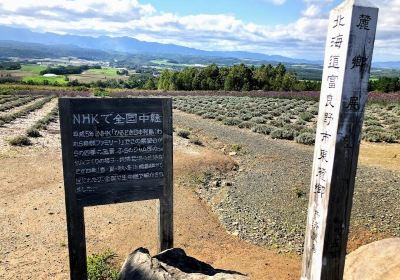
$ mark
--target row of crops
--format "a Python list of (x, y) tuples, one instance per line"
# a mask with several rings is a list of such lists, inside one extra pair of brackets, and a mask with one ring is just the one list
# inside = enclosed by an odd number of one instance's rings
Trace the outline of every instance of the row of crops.
[[(254, 132), (267, 135), (274, 139), (280, 139), (293, 140), (299, 143), (309, 145), (314, 145), (318, 111), (318, 102), (310, 100), (304, 100), (273, 98), (253, 97), (220, 97), (212, 96), (206, 97), (184, 96), (174, 98), (174, 108), (189, 113), (199, 115), (206, 119), (213, 119), (219, 121), (228, 126), (235, 126), (245, 129), (250, 129)], [(371, 142), (383, 142), (392, 143), (400, 141), (400, 104), (396, 103), (392, 104), (376, 104), (369, 104), (366, 110), (363, 134), (363, 140)]]
[[(318, 111), (318, 102), (311, 100), (276, 98), (254, 97), (208, 96), (182, 96), (174, 98), (174, 108), (189, 113), (195, 114), (207, 119), (213, 119), (229, 126), (236, 126), (243, 129), (249, 129), (256, 133), (267, 135), (274, 139), (280, 139), (293, 140), (299, 143), (309, 145), (314, 144)], [(400, 103), (373, 103), (368, 105), (366, 109), (363, 133), (363, 140), (371, 142), (384, 142), (391, 143), (400, 142)], [(13, 121), (43, 107), (48, 102), (53, 98), (52, 96), (0, 95), (0, 126)], [(38, 130), (45, 129), (45, 125), (39, 124), (27, 130), (27, 136), (33, 137), (39, 134)], [(46, 124), (57, 119), (57, 107), (49, 115), (44, 117), (42, 124)]]
[[(12, 122), (19, 118), (25, 117), (31, 113), (42, 108), (55, 97), (53, 96), (44, 96), (36, 95), (32, 96), (22, 95), (0, 95), (0, 127)], [(9, 144), (21, 146), (31, 144), (29, 137), (41, 137), (40, 130), (45, 130), (50, 122), (57, 120), (58, 111), (58, 107), (55, 107), (52, 111), (37, 121), (22, 134), (9, 139)]]

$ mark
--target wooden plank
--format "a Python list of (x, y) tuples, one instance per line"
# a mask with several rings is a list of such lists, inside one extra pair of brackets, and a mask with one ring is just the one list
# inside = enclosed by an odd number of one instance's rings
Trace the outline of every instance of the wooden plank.
[(368, 97), (368, 85), (378, 14), (378, 9), (373, 7), (368, 1), (360, 0), (351, 0), (344, 3), (332, 11), (330, 16), (320, 103), (317, 133), (312, 174), (306, 236), (304, 250), (302, 274), (302, 279), (313, 280), (319, 279), (328, 280), (337, 280), (343, 278), (347, 241), (357, 165), (365, 105)]
[(71, 112), (71, 105), (68, 99), (59, 99), (60, 121), (61, 140), (63, 149), (62, 148), (65, 192), (65, 197), (67, 220), (68, 242), (69, 253), (70, 273), (71, 280), (87, 280), (86, 242), (85, 237), (84, 210), (82, 206), (78, 206), (76, 198), (74, 168), (72, 154), (72, 147), (70, 139), (70, 135), (72, 134), (72, 128), (70, 120), (66, 118)]
[(128, 196), (133, 199), (132, 194), (137, 193), (135, 200), (154, 198), (155, 194), (162, 193), (163, 189), (163, 119), (162, 113), (163, 100), (156, 98), (118, 98), (112, 99), (88, 98), (86, 99), (71, 99), (72, 107), (71, 115), (73, 130), (70, 142), (73, 142), (73, 149), (75, 176), (75, 182), (78, 200), (85, 206), (90, 205), (98, 205), (114, 201), (127, 201)]
[(172, 135), (173, 131), (172, 126), (172, 99), (163, 99), (164, 133), (163, 145), (164, 157), (164, 191), (162, 196), (159, 201), (159, 252), (160, 252), (173, 247), (173, 140)]
[(118, 183), (103, 185), (97, 185), (97, 194), (80, 194), (77, 199), (78, 205), (83, 207), (100, 205), (121, 203), (128, 202), (148, 200), (155, 199), (159, 199), (163, 194), (163, 188), (164, 184), (163, 180), (156, 179), (158, 180), (151, 180), (147, 182), (143, 182), (132, 187), (132, 183)]

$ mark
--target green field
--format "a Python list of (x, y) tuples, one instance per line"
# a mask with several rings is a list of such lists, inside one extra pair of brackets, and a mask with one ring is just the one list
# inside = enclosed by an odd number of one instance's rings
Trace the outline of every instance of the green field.
[[(34, 81), (33, 82), (33, 83), (38, 84), (43, 84), (56, 85), (54, 84), (63, 85), (67, 85), (68, 81), (65, 81), (65, 80), (64, 76), (50, 77), (37, 76), (33, 77), (25, 77), (21, 80), (24, 82)], [(46, 81), (48, 82), (45, 82)]]
[(175, 62), (168, 59), (154, 59), (156, 60), (151, 60), (150, 62), (157, 65), (162, 66), (170, 67), (174, 66), (179, 67), (183, 67), (187, 66), (188, 67), (192, 65), (188, 64), (180, 64)]
[(118, 69), (116, 68), (103, 68), (101, 69), (90, 69), (84, 72), (84, 74), (94, 74), (107, 76), (111, 78), (112, 77), (117, 77), (118, 75), (117, 73)]
[(42, 65), (30, 64), (26, 64), (21, 66), (23, 67), (19, 70), (22, 71), (27, 72), (31, 72), (31, 73), (39, 75), (40, 73), (40, 71), (44, 70), (48, 67)]

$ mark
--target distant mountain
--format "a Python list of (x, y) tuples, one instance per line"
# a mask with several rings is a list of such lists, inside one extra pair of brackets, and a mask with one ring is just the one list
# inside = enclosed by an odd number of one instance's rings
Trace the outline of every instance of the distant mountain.
[(138, 54), (142, 53), (151, 54), (171, 54), (187, 56), (219, 57), (255, 60), (274, 62), (291, 63), (316, 64), (312, 61), (281, 56), (247, 52), (235, 51), (226, 52), (220, 51), (207, 51), (170, 44), (164, 44), (152, 42), (145, 42), (129, 37), (111, 37), (105, 36), (95, 37), (71, 35), (63, 35), (52, 33), (44, 33), (34, 32), (27, 29), (4, 26), (0, 26), (0, 39), (4, 41), (15, 41), (29, 43), (37, 43), (45, 45), (51, 45), (74, 46), (87, 49), (92, 49), (110, 52), (114, 52), (132, 54)]
[[(186, 61), (189, 57), (196, 58), (191, 61), (200, 61), (206, 63), (217, 63), (221, 61), (225, 64), (231, 64), (243, 62), (247, 62), (251, 64), (270, 63), (300, 64), (323, 65), (322, 61), (315, 61), (293, 58), (282, 56), (239, 51), (207, 51), (171, 44), (165, 44), (141, 41), (130, 37), (114, 37), (104, 36), (96, 37), (72, 35), (62, 35), (54, 33), (44, 33), (34, 32), (28, 29), (3, 26), (0, 25), (0, 57), (8, 57), (12, 56), (29, 58), (26, 56), (31, 54), (32, 58), (41, 57), (49, 57), (72, 56), (89, 59), (102, 60), (110, 60), (116, 56), (121, 57), (132, 55), (137, 57), (141, 55), (170, 58), (185, 57)], [(373, 68), (396, 69), (400, 69), (400, 61), (394, 62), (373, 62)], [(17, 42), (22, 42), (26, 44), (17, 44)]]
[(394, 69), (400, 69), (400, 61), (390, 61), (388, 62), (377, 62), (373, 63), (373, 66), (377, 68), (381, 68)]
[(0, 41), (0, 58), (18, 57), (20, 58), (27, 59), (38, 58), (36, 59), (45, 58), (75, 57), (82, 59), (93, 60), (108, 60), (113, 57), (111, 54), (104, 51), (92, 49), (81, 48), (76, 46), (66, 45), (46, 45), (35, 43), (30, 43), (14, 41)]

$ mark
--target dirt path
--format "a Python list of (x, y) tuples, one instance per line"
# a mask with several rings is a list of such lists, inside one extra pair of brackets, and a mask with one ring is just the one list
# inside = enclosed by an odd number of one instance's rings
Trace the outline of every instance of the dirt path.
[[(57, 99), (53, 99), (53, 100), (47, 103), (40, 109), (34, 111), (23, 117), (17, 119), (10, 123), (0, 127), (0, 152), (8, 152), (10, 147), (6, 140), (14, 136), (23, 134), (26, 130), (34, 124), (34, 123), (42, 118), (52, 110), (57, 103)], [(34, 99), (33, 103), (38, 101), (40, 99)], [(30, 101), (29, 105), (33, 104)]]
[[(23, 148), (13, 148), (1, 157), (0, 183), (0, 279), (68, 279), (68, 258), (60, 145), (54, 139), (57, 128), (55, 123), (40, 141), (40, 145)], [(196, 174), (212, 169), (224, 172), (234, 168), (235, 163), (222, 153), (208, 148), (192, 146), (185, 140), (175, 137), (174, 156), (175, 188), (174, 194), (175, 246), (183, 248), (192, 256), (209, 263), (217, 268), (234, 270), (249, 274), (254, 279), (277, 279), (282, 280), (299, 279), (300, 260), (298, 256), (288, 255), (279, 255), (274, 251), (255, 246), (227, 233), (207, 206), (199, 200), (193, 191)], [(157, 230), (156, 201), (139, 202), (86, 208), (85, 213), (88, 254), (102, 251), (108, 247), (116, 252), (120, 262), (130, 252), (140, 246), (148, 247), (153, 255), (156, 251)]]
[[(221, 222), (231, 232), (237, 234), (242, 238), (258, 244), (278, 248), (283, 252), (296, 252), (301, 254), (304, 237), (313, 151), (313, 147), (304, 146), (290, 141), (274, 140), (249, 130), (226, 126), (220, 123), (177, 111), (174, 115), (174, 125), (192, 129), (193, 133), (198, 134), (209, 145), (230, 151), (230, 146), (242, 149), (235, 158), (239, 161), (241, 172), (231, 175), (232, 185), (216, 192), (212, 188), (213, 181), (206, 181), (201, 191), (204, 198), (210, 201)], [(400, 172), (398, 168), (400, 164), (400, 145), (366, 145), (363, 142), (361, 152), (361, 163), (358, 169), (351, 223), (350, 249), (354, 249), (358, 246), (388, 236), (400, 236)], [(383, 166), (378, 168), (383, 161)]]

